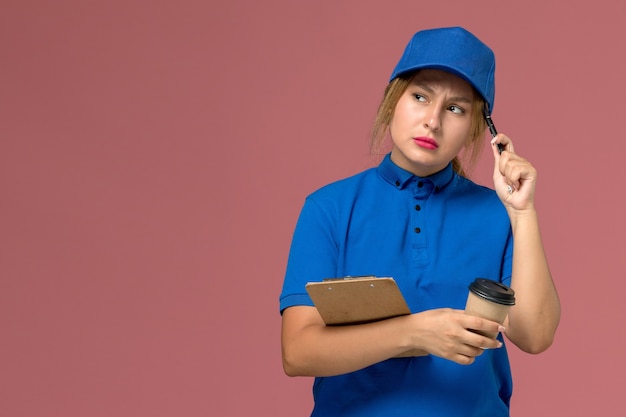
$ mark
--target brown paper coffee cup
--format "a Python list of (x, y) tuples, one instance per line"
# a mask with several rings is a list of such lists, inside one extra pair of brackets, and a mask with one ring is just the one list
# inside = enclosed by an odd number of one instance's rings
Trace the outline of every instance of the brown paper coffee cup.
[[(515, 303), (514, 290), (504, 284), (494, 281), (482, 278), (477, 278), (469, 287), (469, 291), (465, 311), (466, 314), (484, 318), (502, 324), (504, 321), (510, 309)], [(498, 332), (486, 332), (475, 330), (471, 330), (475, 332), (491, 338), (496, 338)]]

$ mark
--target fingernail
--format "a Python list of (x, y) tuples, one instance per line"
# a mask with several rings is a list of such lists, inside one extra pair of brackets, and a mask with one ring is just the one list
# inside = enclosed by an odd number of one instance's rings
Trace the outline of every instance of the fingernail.
[(501, 348), (503, 346), (502, 341), (501, 343), (500, 341), (497, 347), (497, 348)]
[(496, 137), (493, 137), (490, 142), (492, 145), (496, 142)]
[(498, 332), (502, 333), (506, 331), (505, 327), (501, 326), (499, 326), (498, 331)]

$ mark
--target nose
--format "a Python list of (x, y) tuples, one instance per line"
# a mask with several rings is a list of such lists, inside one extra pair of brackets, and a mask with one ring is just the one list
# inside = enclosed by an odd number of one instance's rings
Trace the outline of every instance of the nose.
[(424, 119), (424, 126), (432, 131), (438, 131), (441, 127), (441, 113), (442, 111), (441, 106), (435, 103), (433, 103), (429, 106)]

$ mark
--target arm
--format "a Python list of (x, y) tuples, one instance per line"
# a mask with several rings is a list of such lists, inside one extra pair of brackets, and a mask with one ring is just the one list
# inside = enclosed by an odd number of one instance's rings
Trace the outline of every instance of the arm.
[(367, 324), (344, 326), (325, 326), (315, 307), (295, 306), (286, 309), (283, 314), (281, 342), (282, 346), (283, 367), (288, 376), (330, 376), (355, 371), (390, 358), (404, 355), (408, 352), (417, 349), (463, 364), (469, 364), (487, 348), (497, 348), (501, 346), (501, 342), (467, 331), (468, 328), (493, 332), (502, 331), (502, 327), (497, 323), (464, 314), (462, 310), (441, 309), (428, 311)]
[[(510, 138), (499, 134), (492, 142), (495, 161), (494, 168), (494, 182), (495, 188), (510, 217), (514, 241), (513, 264), (511, 287), (516, 291), (516, 305), (511, 308), (506, 325), (508, 338), (522, 350), (531, 353), (539, 353), (547, 349), (552, 343), (560, 318), (560, 302), (550, 272), (542, 243), (537, 213), (534, 206), (534, 198), (537, 172), (529, 162), (515, 154)], [(506, 146), (506, 151), (500, 155), (495, 147), (496, 142)], [(507, 184), (513, 188), (511, 194), (507, 190)]]

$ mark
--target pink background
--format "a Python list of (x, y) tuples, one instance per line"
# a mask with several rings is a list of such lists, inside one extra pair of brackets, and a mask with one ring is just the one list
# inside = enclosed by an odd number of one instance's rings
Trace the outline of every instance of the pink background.
[[(540, 173), (538, 201), (547, 251), (563, 303), (563, 317), (554, 347), (540, 356), (528, 356), (511, 347), (515, 387), (512, 416), (622, 415), (626, 340), (623, 327), (624, 249), (623, 157), (626, 145), (619, 123), (624, 120), (626, 10), (623, 1), (566, 2), (528, 1), (336, 1), (302, 2), (284, 0), (207, 2), (198, 0), (112, 1), (56, 0), (1, 0), (0, 17), (0, 416), (308, 416), (312, 379), (284, 377), (280, 361), (278, 301), (291, 234), (304, 197), (318, 187), (371, 166), (367, 142), (376, 107), (393, 66), (413, 31), (436, 26), (464, 25), (492, 46), (498, 59), (497, 90), (494, 118), (499, 130), (515, 139), (518, 152), (533, 161)], [(491, 161), (485, 157), (473, 176), (478, 182), (489, 184)]]

